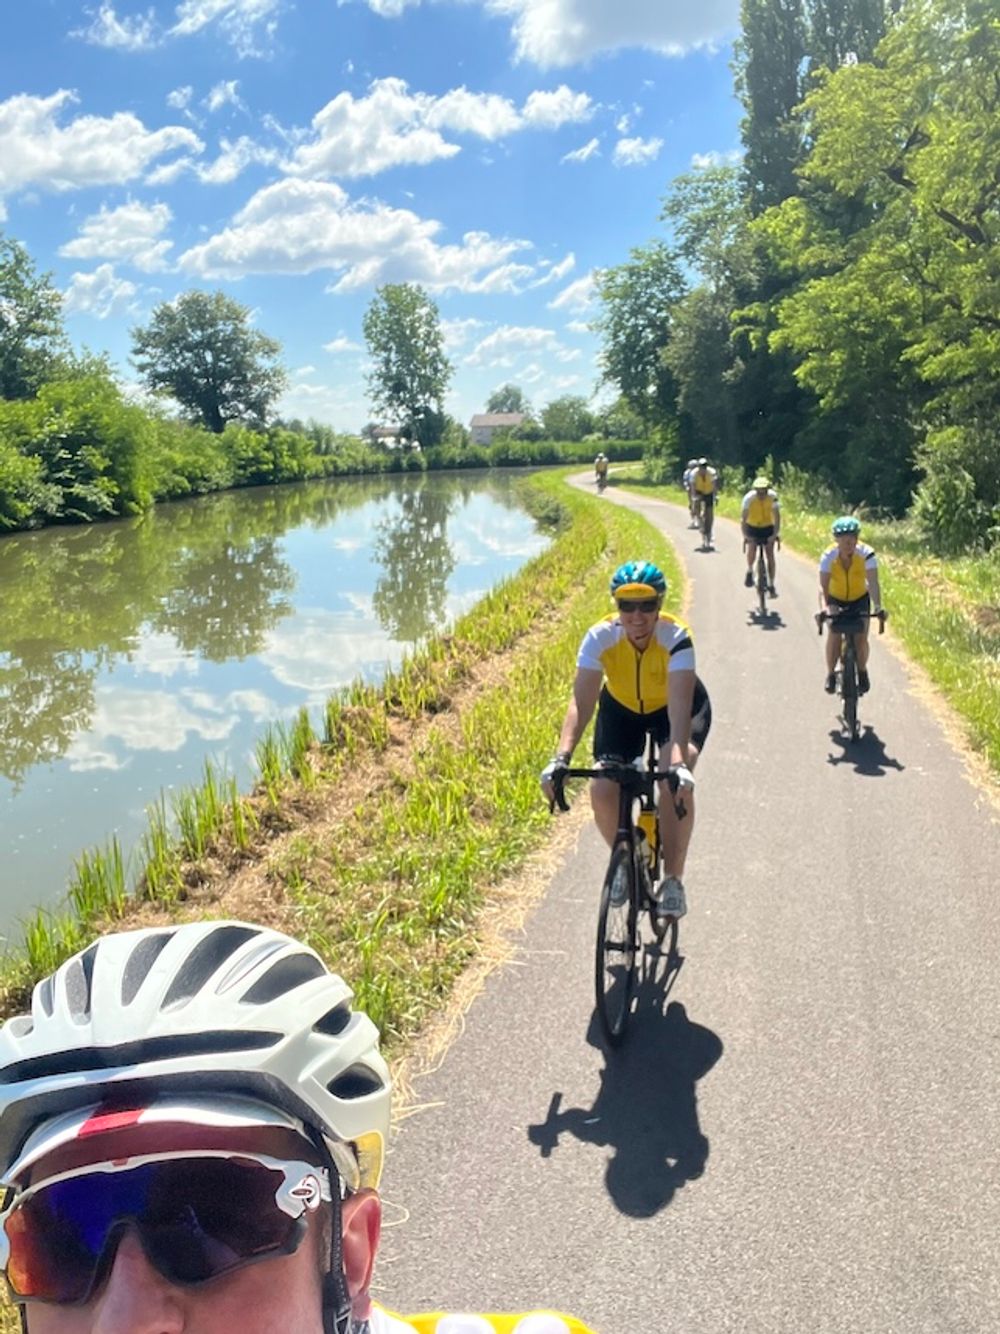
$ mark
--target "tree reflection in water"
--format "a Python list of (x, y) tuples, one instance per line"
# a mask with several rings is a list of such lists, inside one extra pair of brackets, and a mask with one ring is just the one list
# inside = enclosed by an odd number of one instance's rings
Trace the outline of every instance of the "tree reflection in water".
[(459, 495), (460, 482), (442, 486), (439, 480), (429, 486), (421, 479), (400, 492), (397, 512), (379, 521), (373, 555), (382, 569), (373, 593), (373, 608), (382, 628), (397, 642), (414, 644), (444, 624), (446, 614), (447, 584), (455, 566), (455, 557), (448, 539), (447, 524)]

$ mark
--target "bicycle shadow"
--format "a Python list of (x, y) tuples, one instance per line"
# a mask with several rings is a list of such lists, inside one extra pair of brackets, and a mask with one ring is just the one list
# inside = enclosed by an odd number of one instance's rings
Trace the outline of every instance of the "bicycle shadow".
[(827, 758), (827, 763), (834, 766), (852, 764), (856, 773), (872, 777), (883, 777), (889, 769), (903, 773), (905, 766), (897, 758), (888, 756), (884, 742), (872, 726), (862, 724), (862, 735), (855, 741), (851, 741), (846, 734), (838, 730), (832, 730), (829, 734), (832, 743), (840, 748), (840, 754), (831, 751)]
[(757, 608), (753, 608), (748, 611), (748, 625), (759, 626), (766, 630), (775, 630), (781, 628), (786, 628), (787, 623), (783, 619), (779, 611), (770, 608), (762, 614)]
[[(562, 1092), (554, 1092), (545, 1121), (528, 1126), (529, 1141), (538, 1146), (543, 1157), (551, 1156), (564, 1132), (580, 1140), (614, 1150), (605, 1168), (605, 1187), (620, 1212), (635, 1218), (651, 1218), (670, 1204), (679, 1188), (703, 1175), (709, 1155), (709, 1143), (698, 1123), (696, 1086), (723, 1054), (723, 1043), (713, 1031), (690, 1020), (682, 1002), (670, 1001), (665, 1014), (650, 1003), (653, 997), (641, 995), (622, 1047), (609, 1053), (592, 1106), (559, 1110)], [(592, 1045), (600, 1045), (596, 1014), (587, 1036)], [(657, 984), (641, 981), (638, 989), (657, 988)]]

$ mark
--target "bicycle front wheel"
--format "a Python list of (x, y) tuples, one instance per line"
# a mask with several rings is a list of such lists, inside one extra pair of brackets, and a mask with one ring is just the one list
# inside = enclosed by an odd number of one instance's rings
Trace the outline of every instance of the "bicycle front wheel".
[(632, 849), (620, 842), (613, 850), (602, 890), (597, 935), (595, 968), (596, 1006), (602, 1030), (608, 1042), (615, 1046), (621, 1041), (629, 1018), (635, 974), (637, 921), (637, 881)]
[(765, 615), (767, 610), (766, 601), (766, 590), (767, 586), (765, 572), (762, 562), (758, 565), (757, 578), (757, 587), (759, 610), (761, 616)]
[(859, 735), (857, 666), (855, 656), (851, 653), (845, 657), (842, 674), (842, 690), (845, 726), (851, 740), (857, 740)]

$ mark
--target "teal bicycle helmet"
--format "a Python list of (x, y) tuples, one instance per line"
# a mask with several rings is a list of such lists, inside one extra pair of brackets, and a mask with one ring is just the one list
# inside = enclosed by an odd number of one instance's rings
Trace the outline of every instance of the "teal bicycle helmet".
[(857, 534), (860, 530), (861, 525), (859, 520), (855, 516), (849, 515), (844, 515), (836, 519), (832, 526), (832, 534), (836, 536), (850, 534)]
[(663, 597), (667, 590), (667, 581), (662, 571), (653, 563), (646, 561), (628, 561), (617, 568), (610, 581), (610, 593), (616, 599), (621, 597), (634, 598)]

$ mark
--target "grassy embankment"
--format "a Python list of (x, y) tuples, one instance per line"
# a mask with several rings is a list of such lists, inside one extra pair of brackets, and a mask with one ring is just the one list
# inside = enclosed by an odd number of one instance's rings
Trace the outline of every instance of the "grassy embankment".
[(102, 929), (226, 914), (261, 920), (304, 937), (350, 979), (360, 1004), (380, 1025), (390, 1052), (398, 1050), (443, 998), (476, 948), (476, 914), (495, 884), (518, 867), (552, 827), (537, 787), (538, 770), (551, 752), (569, 690), (578, 642), (586, 626), (607, 610), (608, 569), (639, 551), (672, 567), (681, 588), (673, 552), (643, 519), (566, 488), (559, 473), (528, 479), (532, 502), (559, 526), (553, 545), (375, 688), (359, 684), (328, 703), (324, 736), (316, 739), (304, 713), (293, 727), (268, 731), (258, 746), (259, 782), (250, 797), (238, 793), (232, 780), (209, 770), (202, 786), (152, 810), (134, 895), (128, 892), (128, 872), (116, 843), (81, 857), (64, 914), (38, 913), (27, 928), (25, 951), (8, 955), (0, 969), (0, 1012), (8, 1014), (24, 1006), (31, 984)]
[[(1000, 777), (1000, 553), (944, 559), (933, 556), (907, 521), (881, 522), (864, 518), (862, 537), (875, 548), (879, 558), (881, 591), (893, 632), (913, 661), (919, 664), (961, 719), (969, 745), (987, 764), (995, 776)], [(806, 498), (782, 490), (782, 543), (815, 561), (831, 540), (830, 528), (835, 512), (811, 508)], [(687, 503), (679, 486), (649, 486), (621, 472), (621, 484), (682, 504)], [(717, 512), (738, 521), (741, 496), (723, 491)]]

